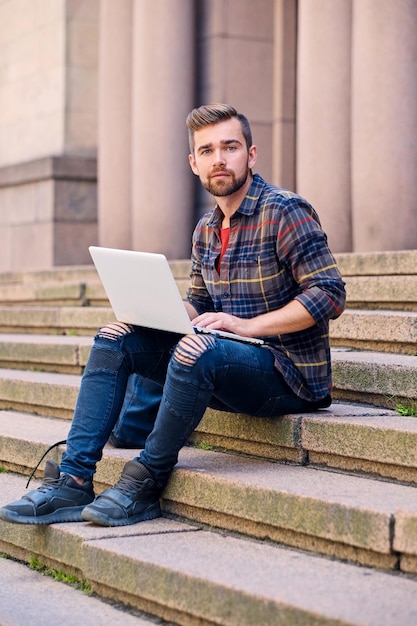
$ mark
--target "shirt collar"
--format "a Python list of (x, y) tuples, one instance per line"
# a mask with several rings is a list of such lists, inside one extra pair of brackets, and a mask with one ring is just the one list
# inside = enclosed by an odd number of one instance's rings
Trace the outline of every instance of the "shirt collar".
[[(255, 174), (248, 192), (236, 212), (245, 215), (252, 215), (255, 211), (259, 198), (266, 184), (263, 178), (259, 174)], [(218, 205), (216, 205), (209, 223), (212, 226), (223, 220), (223, 214)]]

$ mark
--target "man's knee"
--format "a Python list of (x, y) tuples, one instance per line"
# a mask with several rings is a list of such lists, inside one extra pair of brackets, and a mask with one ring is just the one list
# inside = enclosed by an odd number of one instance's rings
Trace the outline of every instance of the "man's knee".
[(208, 335), (191, 335), (191, 334), (183, 337), (178, 343), (175, 349), (173, 357), (176, 362), (180, 364), (192, 367), (201, 356), (206, 352), (215, 347), (215, 337)]
[[(133, 327), (129, 324), (114, 322), (101, 327), (98, 331), (87, 362), (85, 370), (85, 375), (97, 370), (104, 370), (117, 371), (122, 364), (124, 356), (116, 342), (133, 332)], [(102, 340), (108, 340), (114, 344), (112, 347), (106, 341), (102, 342)]]
[(131, 325), (119, 322), (113, 322), (115, 323), (110, 323), (102, 327), (98, 330), (97, 337), (111, 340), (116, 341), (121, 338), (133, 332), (133, 328)]

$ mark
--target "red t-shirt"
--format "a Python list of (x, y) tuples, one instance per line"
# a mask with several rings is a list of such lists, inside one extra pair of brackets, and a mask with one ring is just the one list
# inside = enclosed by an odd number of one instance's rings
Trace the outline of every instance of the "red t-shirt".
[(220, 232), (221, 238), (221, 251), (219, 257), (217, 261), (217, 270), (219, 274), (220, 272), (220, 267), (222, 258), (227, 248), (229, 240), (230, 232), (230, 227), (228, 228), (222, 228)]

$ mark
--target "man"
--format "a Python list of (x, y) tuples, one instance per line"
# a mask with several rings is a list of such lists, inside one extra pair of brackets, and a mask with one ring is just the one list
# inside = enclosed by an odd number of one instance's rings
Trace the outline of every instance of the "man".
[[(267, 417), (322, 408), (330, 405), (331, 371), (328, 329), (329, 320), (342, 314), (345, 302), (344, 285), (314, 209), (303, 199), (295, 194), (268, 184), (258, 175), (251, 174), (257, 158), (257, 148), (253, 145), (248, 120), (229, 105), (218, 104), (195, 108), (187, 118), (190, 146), (189, 160), (192, 171), (216, 200), (216, 206), (198, 222), (193, 235), (191, 282), (185, 306), (195, 325), (265, 339), (262, 346), (201, 334), (180, 335), (121, 323), (111, 323), (98, 330), (82, 380), (73, 420), (60, 467), (48, 460), (42, 485), (19, 500), (0, 509), (0, 517), (12, 522), (36, 524), (85, 520), (105, 526), (125, 525), (160, 516), (159, 497), (177, 461), (179, 451), (199, 423), (207, 407)], [(128, 379), (134, 373), (159, 385), (163, 392), (153, 428), (139, 457), (127, 462), (117, 485), (94, 498), (92, 477), (122, 407)]]

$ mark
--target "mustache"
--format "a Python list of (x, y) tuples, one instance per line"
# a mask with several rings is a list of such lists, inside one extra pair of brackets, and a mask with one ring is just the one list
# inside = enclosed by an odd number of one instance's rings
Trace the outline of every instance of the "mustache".
[(225, 173), (231, 175), (234, 173), (230, 170), (226, 168), (222, 167), (217, 167), (210, 172), (209, 177), (210, 177), (218, 173)]

